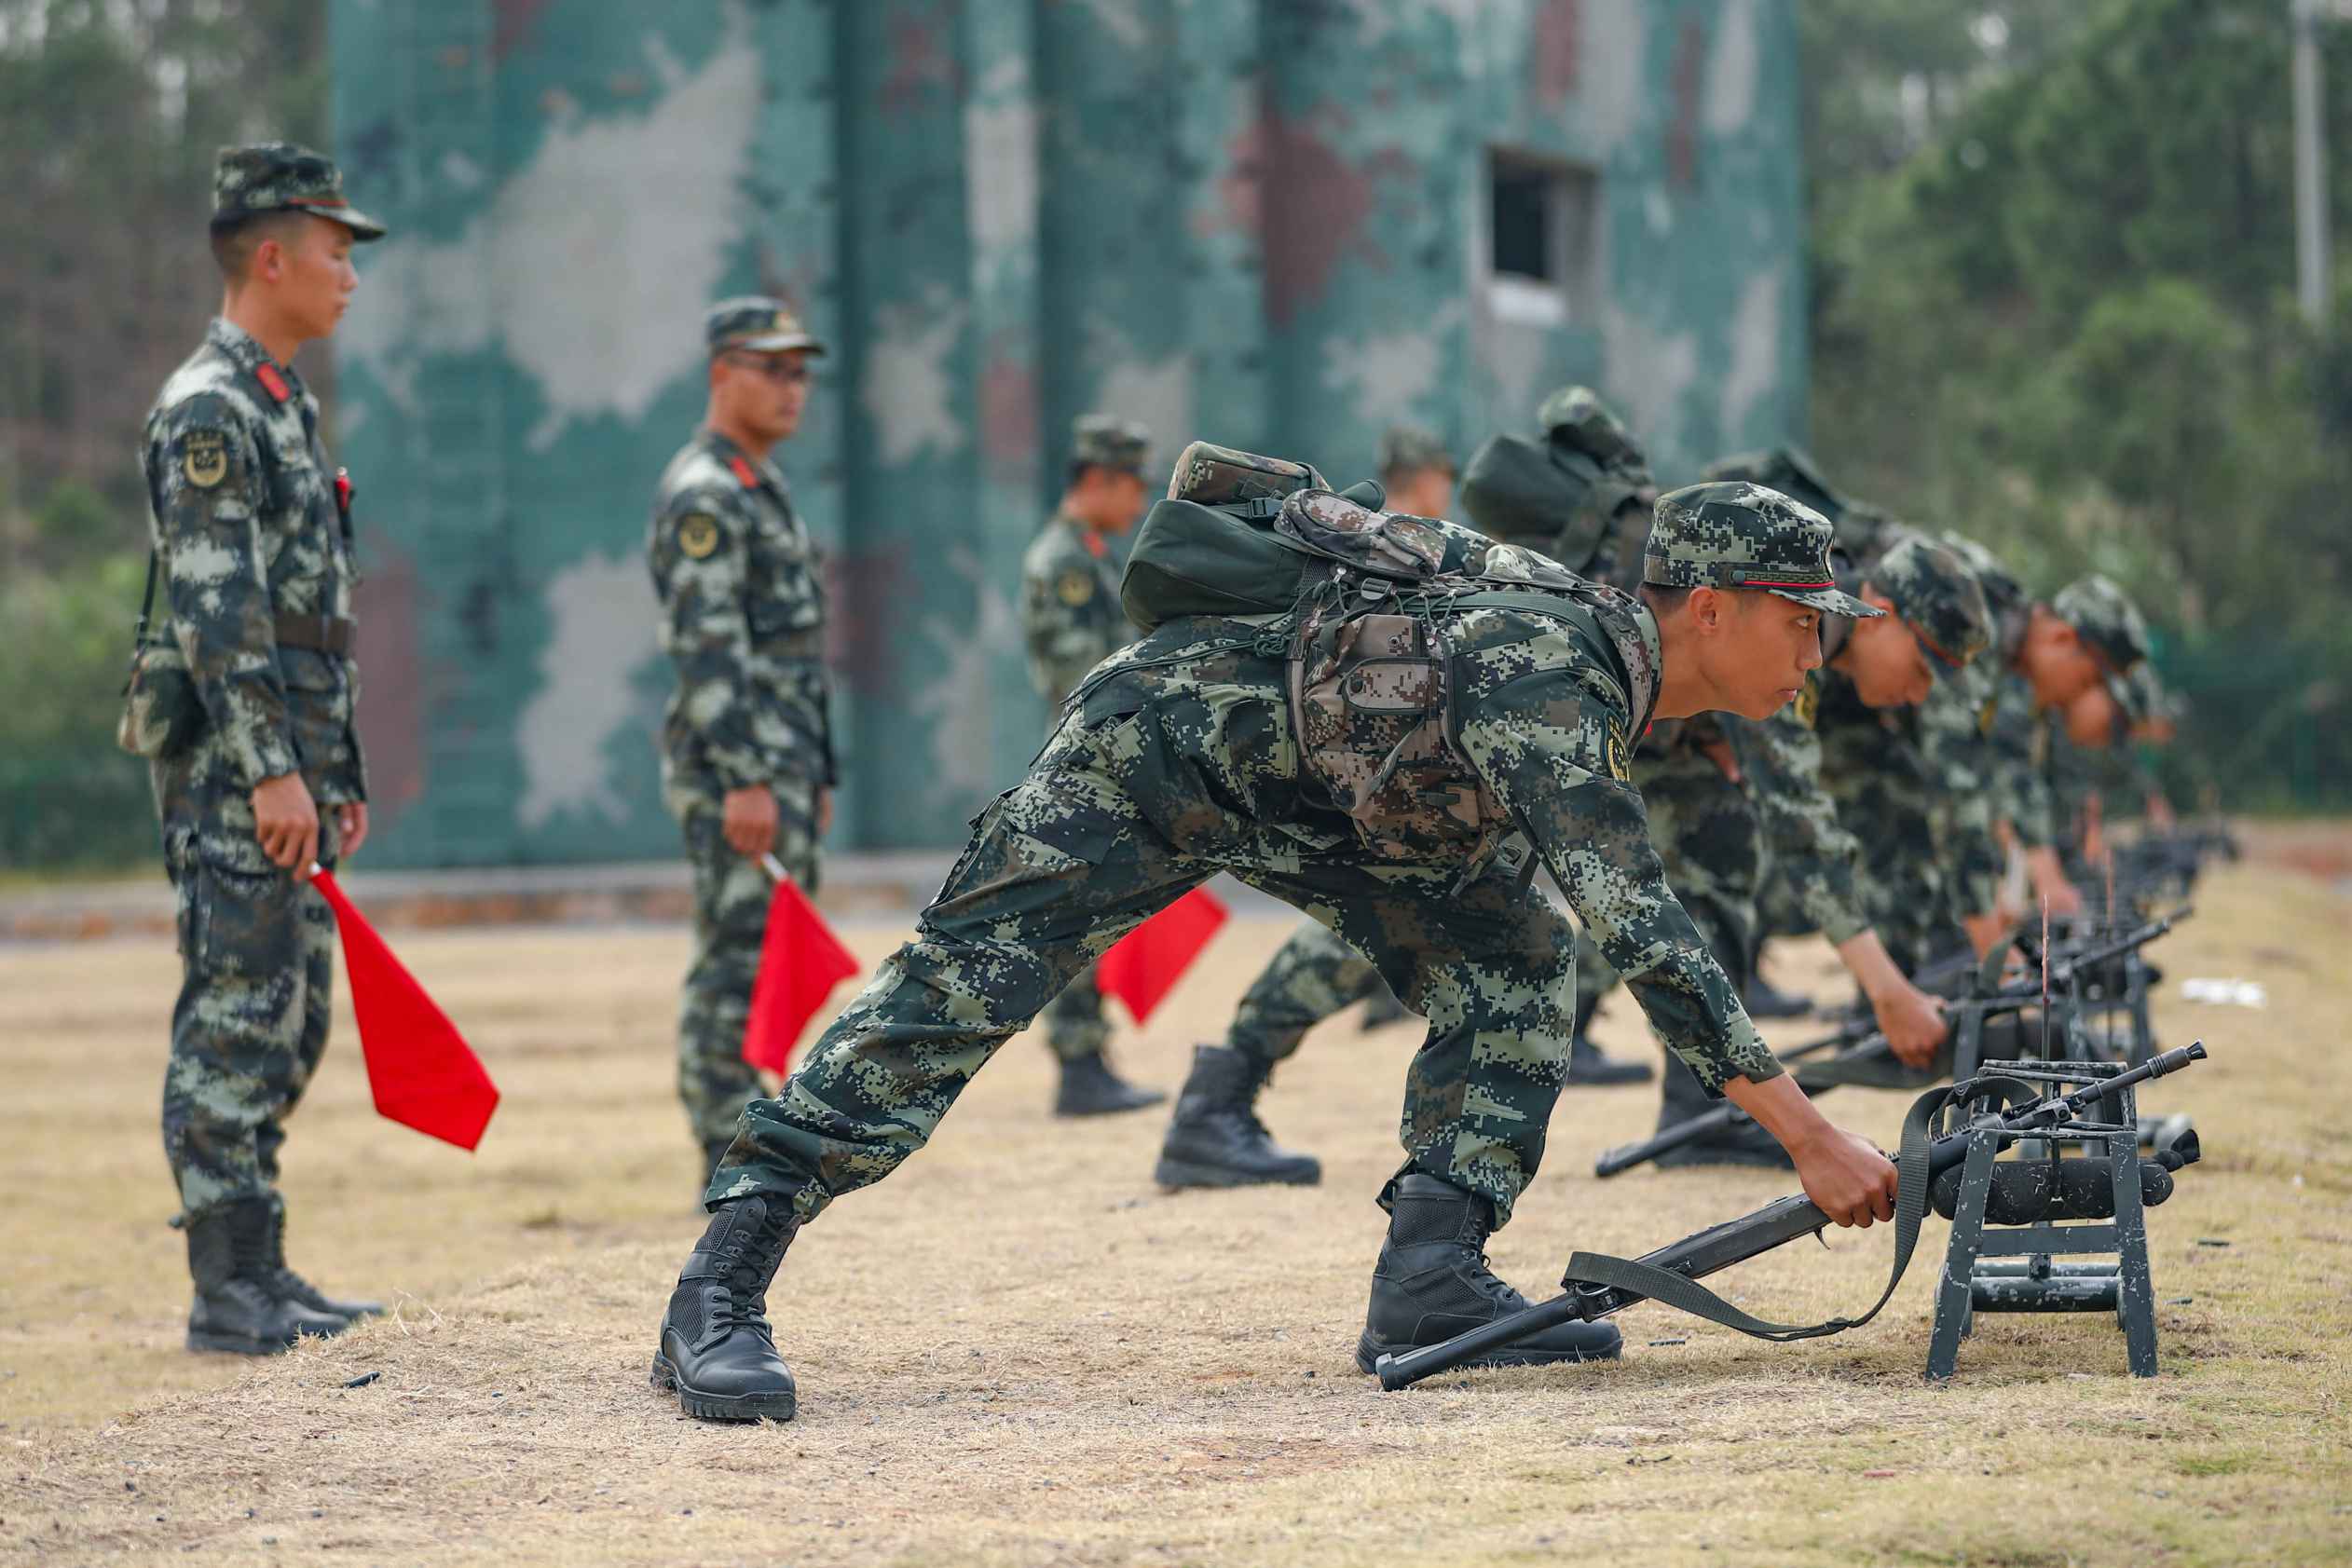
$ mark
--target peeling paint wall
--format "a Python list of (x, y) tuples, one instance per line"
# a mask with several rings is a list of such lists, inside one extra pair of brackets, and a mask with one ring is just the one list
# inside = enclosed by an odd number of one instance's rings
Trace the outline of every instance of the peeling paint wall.
[[(1717, 453), (1799, 433), (1804, 301), (1792, 0), (738, 0), (661, 7), (611, 0), (332, 0), (338, 149), (356, 199), (388, 216), (396, 237), (362, 253), (362, 291), (341, 334), (341, 450), (361, 485), (365, 731), (387, 862), (431, 865), (605, 860), (672, 854), (652, 738), (669, 675), (655, 653), (641, 544), (651, 483), (702, 410), (701, 307), (717, 295), (759, 288), (789, 296), (833, 347), (803, 429), (778, 456), (834, 564), (845, 785), (837, 845), (941, 846), (1032, 753), (1045, 717), (1021, 674), (1014, 605), (1019, 554), (1058, 491), (1069, 420), (1098, 406), (1147, 423), (1165, 459), (1192, 436), (1308, 457), (1337, 477), (1361, 474), (1385, 424), (1428, 424), (1465, 451), (1568, 378), (1600, 385), (1640, 429), (1670, 483)], [(1596, 174), (1593, 285), (1580, 311), (1536, 325), (1485, 287), (1490, 146)]]

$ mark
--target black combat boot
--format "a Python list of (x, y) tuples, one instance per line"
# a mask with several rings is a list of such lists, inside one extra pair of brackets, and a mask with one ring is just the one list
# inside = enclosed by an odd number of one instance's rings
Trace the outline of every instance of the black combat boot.
[(1181, 1091), (1155, 1172), (1155, 1181), (1167, 1188), (1233, 1187), (1255, 1184), (1313, 1185), (1320, 1180), (1320, 1160), (1278, 1147), (1254, 1111), (1254, 1102), (1270, 1075), (1272, 1064), (1225, 1046), (1197, 1046), (1194, 1067)]
[[(1433, 1344), (1529, 1305), (1523, 1296), (1489, 1270), (1483, 1247), (1492, 1228), (1488, 1200), (1416, 1171), (1403, 1176), (1394, 1183), (1388, 1237), (1375, 1266), (1366, 1324), (1355, 1356), (1360, 1370), (1374, 1373), (1379, 1357)], [(1466, 1365), (1476, 1366), (1531, 1365), (1618, 1357), (1622, 1339), (1613, 1323), (1569, 1322)]]
[(195, 1288), (185, 1343), (189, 1350), (261, 1356), (280, 1353), (305, 1337), (329, 1337), (350, 1326), (345, 1316), (317, 1312), (275, 1291), (268, 1262), (273, 1248), (275, 1218), (269, 1199), (256, 1196), (222, 1205), (186, 1221), (188, 1259)]
[[(1659, 1154), (1654, 1163), (1661, 1168), (1725, 1165), (1792, 1169), (1795, 1164), (1776, 1139), (1757, 1123), (1735, 1113), (1732, 1125), (1711, 1136), (1691, 1140)], [(1693, 1117), (1705, 1114), (1724, 1102), (1711, 1099), (1686, 1064), (1669, 1052), (1658, 1130), (1661, 1133)]]
[(1063, 1060), (1053, 1114), (1065, 1118), (1119, 1113), (1142, 1109), (1167, 1100), (1166, 1092), (1138, 1086), (1121, 1078), (1110, 1066), (1100, 1051)]
[(657, 1389), (675, 1391), (686, 1414), (711, 1421), (792, 1420), (798, 1408), (794, 1379), (774, 1346), (773, 1328), (765, 1314), (765, 1295), (800, 1223), (786, 1198), (757, 1195), (725, 1203), (714, 1213), (704, 1235), (685, 1264), (663, 1320), (659, 1349), (651, 1366), (651, 1382)]
[(1600, 998), (1594, 997), (1580, 1002), (1572, 1023), (1569, 1067), (1566, 1081), (1569, 1084), (1602, 1086), (1646, 1082), (1653, 1075), (1647, 1063), (1611, 1059), (1589, 1040), (1589, 1025), (1599, 1011)]
[(275, 1294), (320, 1314), (353, 1320), (362, 1317), (382, 1316), (386, 1309), (381, 1302), (364, 1300), (348, 1301), (327, 1297), (287, 1265), (284, 1253), (285, 1205), (282, 1194), (271, 1193), (272, 1217), (268, 1253), (265, 1261), (266, 1280)]

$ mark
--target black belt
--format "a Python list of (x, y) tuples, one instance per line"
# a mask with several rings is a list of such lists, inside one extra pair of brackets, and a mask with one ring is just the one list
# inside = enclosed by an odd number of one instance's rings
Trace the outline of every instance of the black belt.
[(281, 615), (274, 618), (275, 637), (278, 645), (337, 655), (347, 655), (351, 651), (356, 623), (351, 619), (323, 615)]

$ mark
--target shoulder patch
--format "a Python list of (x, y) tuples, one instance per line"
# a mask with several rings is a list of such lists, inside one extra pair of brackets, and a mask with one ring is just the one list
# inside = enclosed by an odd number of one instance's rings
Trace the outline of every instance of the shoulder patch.
[(1061, 573), (1056, 582), (1057, 595), (1065, 606), (1075, 607), (1085, 604), (1094, 595), (1096, 586), (1093, 573), (1072, 567)]
[(1630, 782), (1630, 770), (1623, 728), (1613, 719), (1608, 723), (1605, 739), (1605, 761), (1611, 777), (1620, 783)]
[(692, 512), (682, 517), (677, 525), (677, 538), (679, 550), (689, 559), (704, 560), (716, 552), (720, 539), (720, 531), (715, 517), (706, 512)]
[(1815, 729), (1819, 698), (1818, 686), (1809, 677), (1790, 705), (1793, 718), (1808, 729)]
[(1997, 691), (1988, 698), (1977, 715), (1977, 728), (1980, 737), (1990, 736), (1997, 722), (2000, 706), (2000, 696)]
[(189, 484), (198, 489), (209, 489), (217, 486), (227, 472), (227, 450), (226, 434), (219, 429), (188, 429), (180, 440), (183, 473)]

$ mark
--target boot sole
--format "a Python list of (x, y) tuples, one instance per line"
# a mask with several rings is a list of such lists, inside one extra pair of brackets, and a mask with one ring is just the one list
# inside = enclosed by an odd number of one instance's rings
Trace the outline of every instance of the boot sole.
[(650, 1367), (650, 1383), (659, 1392), (676, 1392), (684, 1413), (704, 1420), (746, 1423), (763, 1419), (779, 1422), (792, 1421), (797, 1411), (797, 1393), (727, 1395), (702, 1394), (680, 1381), (666, 1356), (657, 1353)]
[[(1550, 1365), (1560, 1363), (1620, 1359), (1621, 1340), (1606, 1352), (1544, 1351), (1517, 1348), (1500, 1349), (1484, 1357), (1462, 1363), (1458, 1370)], [(1354, 1360), (1361, 1373), (1377, 1376), (1377, 1361), (1382, 1355), (1397, 1355), (1427, 1347), (1407, 1343), (1392, 1344), (1377, 1342), (1367, 1335), (1361, 1337)]]
[(186, 1334), (185, 1348), (196, 1353), (240, 1355), (250, 1357), (281, 1356), (299, 1340), (259, 1339), (210, 1331), (191, 1330)]
[(1123, 1114), (1162, 1104), (1168, 1098), (1165, 1093), (1151, 1093), (1146, 1097), (1117, 1104), (1068, 1107), (1057, 1103), (1051, 1114), (1060, 1119), (1075, 1119)]
[(1168, 1189), (1207, 1188), (1223, 1189), (1259, 1185), (1284, 1185), (1309, 1186), (1320, 1184), (1320, 1166), (1281, 1174), (1251, 1174), (1222, 1166), (1175, 1160), (1164, 1156), (1155, 1164), (1154, 1182)]

